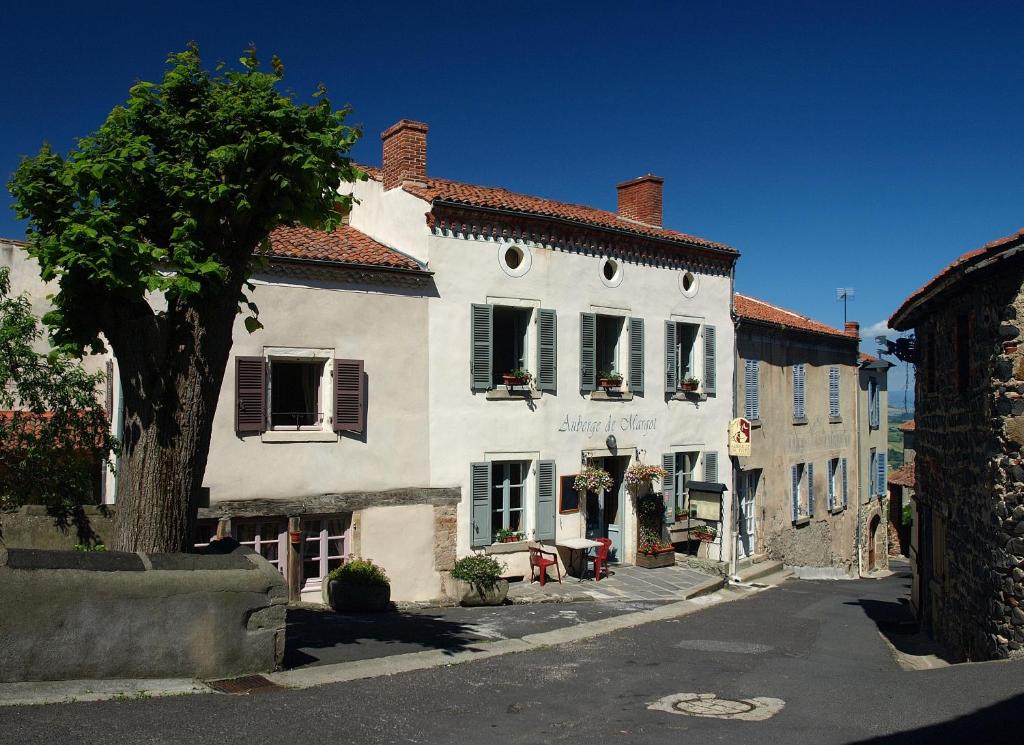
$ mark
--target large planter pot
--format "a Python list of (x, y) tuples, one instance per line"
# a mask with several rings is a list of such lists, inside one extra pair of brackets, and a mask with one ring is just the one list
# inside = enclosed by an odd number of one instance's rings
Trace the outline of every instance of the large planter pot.
[(341, 580), (331, 580), (323, 584), (322, 589), (323, 602), (337, 612), (377, 612), (386, 611), (391, 609), (389, 585), (371, 585), (359, 584)]
[(465, 607), (492, 606), (503, 604), (507, 596), (509, 588), (508, 580), (499, 579), (493, 586), (486, 588), (445, 575), (444, 578), (445, 594), (460, 605)]
[(673, 566), (675, 563), (675, 551), (666, 551), (653, 554), (638, 553), (636, 556), (636, 565), (643, 568), (659, 568)]

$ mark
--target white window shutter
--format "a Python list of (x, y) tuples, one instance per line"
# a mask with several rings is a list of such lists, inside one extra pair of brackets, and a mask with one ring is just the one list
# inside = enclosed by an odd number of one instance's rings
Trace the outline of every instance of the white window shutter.
[(807, 512), (808, 516), (813, 517), (814, 515), (815, 499), (814, 486), (814, 468), (813, 463), (808, 463), (806, 467), (807, 471)]

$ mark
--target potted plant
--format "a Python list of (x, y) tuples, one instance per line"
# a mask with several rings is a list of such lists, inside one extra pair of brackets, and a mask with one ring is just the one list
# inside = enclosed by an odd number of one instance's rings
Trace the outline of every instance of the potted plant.
[(637, 566), (645, 568), (657, 568), (671, 566), (675, 564), (675, 552), (673, 544), (663, 541), (660, 533), (656, 530), (649, 527), (642, 527), (639, 531), (637, 556), (636, 561)]
[(686, 509), (681, 508), (677, 507), (675, 510), (675, 517), (676, 523), (687, 519), (689, 515)]
[(508, 581), (500, 577), (506, 570), (505, 565), (491, 557), (480, 553), (458, 559), (449, 574), (445, 576), (445, 588), (446, 594), (461, 605), (469, 607), (499, 605), (505, 601), (508, 591)]
[(598, 383), (600, 387), (606, 391), (619, 388), (622, 384), (623, 376), (619, 373), (615, 371), (600, 371), (598, 374)]
[(343, 564), (330, 572), (322, 583), (323, 602), (337, 612), (383, 611), (390, 609), (390, 582), (384, 569), (368, 559), (349, 557)]
[(714, 542), (717, 537), (717, 527), (706, 525), (696, 526), (691, 532), (691, 535), (698, 540), (707, 543)]
[(599, 467), (591, 466), (587, 466), (580, 471), (576, 476), (574, 480), (574, 487), (576, 491), (582, 493), (591, 492), (596, 494), (603, 490), (608, 491), (613, 487), (613, 480), (609, 472)]
[(510, 543), (522, 540), (522, 533), (505, 528), (500, 528), (495, 535), (495, 542), (504, 543)]
[(684, 377), (679, 384), (679, 389), (688, 393), (696, 392), (699, 389), (700, 380), (694, 377)]
[(509, 387), (529, 385), (533, 376), (528, 370), (520, 368), (515, 368), (503, 374), (502, 378), (505, 385)]

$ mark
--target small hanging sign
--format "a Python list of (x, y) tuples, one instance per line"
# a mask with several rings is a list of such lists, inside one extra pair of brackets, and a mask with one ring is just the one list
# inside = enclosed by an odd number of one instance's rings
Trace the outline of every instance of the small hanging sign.
[(730, 456), (751, 456), (751, 428), (750, 421), (744, 418), (736, 418), (731, 421), (729, 427), (729, 442), (728, 451)]

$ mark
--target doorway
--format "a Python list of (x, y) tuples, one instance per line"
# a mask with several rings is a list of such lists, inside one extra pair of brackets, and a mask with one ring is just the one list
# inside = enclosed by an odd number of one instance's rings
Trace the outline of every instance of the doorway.
[(868, 571), (874, 571), (876, 567), (877, 554), (876, 547), (878, 535), (878, 529), (881, 521), (879, 516), (875, 514), (870, 521), (869, 534), (868, 557)]
[(586, 537), (590, 539), (606, 537), (612, 540), (609, 556), (610, 561), (619, 562), (622, 556), (624, 532), (625, 473), (630, 459), (630, 456), (609, 456), (590, 460), (594, 466), (602, 468), (611, 475), (613, 483), (610, 491), (597, 494), (588, 491), (586, 502)]
[(737, 499), (738, 507), (737, 522), (739, 542), (738, 558), (746, 558), (752, 556), (756, 551), (756, 494), (760, 471), (756, 470), (738, 472), (737, 489)]

